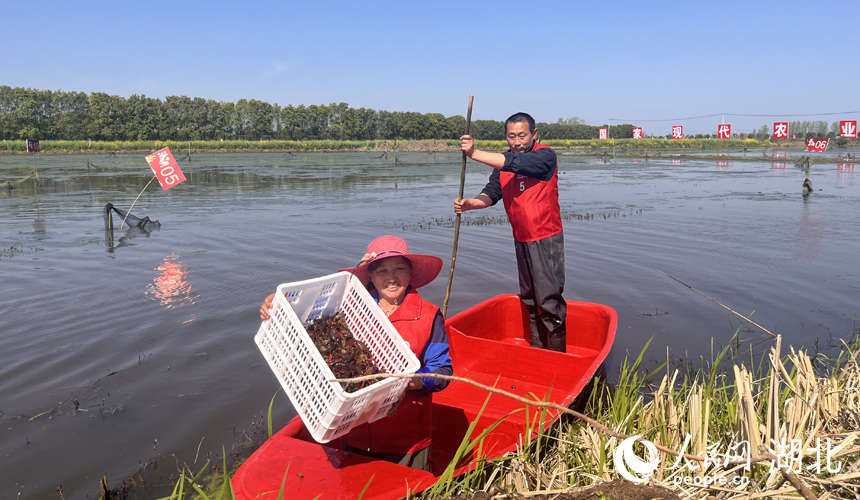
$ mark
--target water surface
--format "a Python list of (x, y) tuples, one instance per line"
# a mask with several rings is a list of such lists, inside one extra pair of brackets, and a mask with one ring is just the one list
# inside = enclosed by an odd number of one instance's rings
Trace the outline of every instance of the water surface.
[[(108, 201), (126, 210), (152, 176), (142, 156), (89, 156), (56, 156), (0, 156), (0, 180), (24, 178), (35, 165), (43, 183), (38, 189), (31, 181), (0, 196), (0, 497), (56, 499), (59, 485), (66, 498), (98, 498), (98, 480), (105, 474), (114, 487), (124, 479), (154, 487), (185, 462), (197, 470), (224, 447), (233, 454), (265, 430), (259, 420), (279, 386), (254, 344), (260, 301), (280, 283), (318, 277), (355, 264), (372, 238), (385, 234), (404, 236), (414, 252), (436, 254), (445, 260), (442, 276), (422, 290), (423, 297), (442, 305), (453, 243), (452, 202), (459, 188), (460, 158), (457, 154), (412, 153), (380, 158), (370, 153), (248, 154), (201, 155), (181, 162), (188, 182), (164, 192), (154, 182), (136, 203), (133, 213), (161, 221), (161, 228), (150, 233), (116, 231), (112, 246), (105, 234), (102, 209)], [(858, 329), (857, 215), (860, 211), (860, 189), (851, 170), (816, 163), (809, 174), (817, 191), (805, 199), (801, 196), (802, 169), (773, 167), (771, 159), (725, 162), (701, 159), (620, 159), (606, 164), (593, 157), (561, 156), (560, 186), (565, 228), (568, 298), (609, 304), (619, 312), (619, 327), (609, 371), (611, 375), (626, 352), (638, 353), (651, 337), (650, 358), (698, 359), (729, 340), (739, 328), (745, 344), (768, 340), (769, 334), (737, 318), (714, 300), (752, 318), (793, 345), (828, 345)], [(501, 206), (463, 216), (449, 316), (495, 294), (517, 291), (516, 265), (510, 229)], [(489, 168), (470, 162), (465, 192), (477, 196), (487, 179)], [(275, 401), (276, 426), (284, 424), (294, 413), (282, 393)], [(135, 475), (142, 465), (150, 475)]]

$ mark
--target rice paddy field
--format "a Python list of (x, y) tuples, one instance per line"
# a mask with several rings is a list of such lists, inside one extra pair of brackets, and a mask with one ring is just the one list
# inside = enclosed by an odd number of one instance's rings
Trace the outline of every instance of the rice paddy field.
[[(153, 231), (105, 230), (104, 204), (127, 209), (153, 176), (142, 155), (0, 155), (0, 181), (13, 184), (0, 192), (0, 441), (0, 490), (3, 498), (99, 498), (102, 477), (109, 489), (148, 498), (168, 497), (187, 471), (224, 473), (267, 435), (268, 419), (276, 430), (295, 414), (285, 398), (272, 398), (279, 386), (254, 345), (260, 303), (278, 284), (321, 276), (355, 264), (372, 238), (389, 233), (404, 237), (413, 252), (440, 255), (448, 268), (453, 240), (453, 201), (459, 189), (460, 154), (443, 152), (239, 153), (194, 153), (187, 159), (175, 152), (188, 181), (165, 192), (154, 183), (139, 198), (132, 213), (161, 222)], [(860, 211), (860, 186), (852, 165), (835, 156), (799, 169), (803, 151), (744, 151), (735, 149), (669, 157), (561, 154), (559, 174), (567, 263), (566, 298), (608, 304), (619, 313), (619, 328), (602, 385), (586, 408), (598, 426), (573, 417), (537, 443), (524, 443), (520, 454), (428, 493), (440, 498), (485, 489), (493, 494), (555, 492), (620, 479), (664, 484), (683, 497), (856, 496), (858, 411), (856, 335), (860, 332), (857, 215)], [(516, 266), (510, 229), (500, 206), (463, 216), (449, 315), (499, 293), (517, 292)], [(485, 184), (490, 169), (469, 163), (464, 191), (474, 197)], [(422, 289), (422, 297), (442, 305), (446, 275)], [(626, 439), (635, 434), (655, 445), (654, 450)], [(808, 175), (815, 191), (805, 197), (801, 186)], [(781, 460), (797, 469), (770, 467)]]

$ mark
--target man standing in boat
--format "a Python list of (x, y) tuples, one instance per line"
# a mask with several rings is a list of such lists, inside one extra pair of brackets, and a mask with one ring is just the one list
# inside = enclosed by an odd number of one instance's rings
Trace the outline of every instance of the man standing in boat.
[(538, 131), (533, 118), (525, 113), (516, 113), (505, 121), (505, 137), (510, 148), (503, 153), (494, 153), (475, 149), (473, 137), (467, 135), (461, 136), (461, 149), (469, 158), (494, 168), (487, 184), (476, 198), (454, 200), (454, 209), (457, 214), (470, 210), (487, 208), (502, 200), (513, 231), (519, 276), (520, 296), (530, 314), (531, 346), (564, 352), (566, 345), (566, 303), (562, 296), (565, 278), (565, 265), (562, 223), (558, 198), (558, 160), (554, 150), (537, 142)]

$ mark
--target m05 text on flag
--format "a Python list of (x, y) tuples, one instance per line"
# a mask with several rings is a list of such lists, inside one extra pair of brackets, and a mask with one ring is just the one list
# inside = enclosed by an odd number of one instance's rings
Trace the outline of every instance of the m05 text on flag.
[(168, 147), (162, 149), (146, 157), (147, 162), (157, 178), (163, 190), (169, 189), (186, 180), (184, 176)]

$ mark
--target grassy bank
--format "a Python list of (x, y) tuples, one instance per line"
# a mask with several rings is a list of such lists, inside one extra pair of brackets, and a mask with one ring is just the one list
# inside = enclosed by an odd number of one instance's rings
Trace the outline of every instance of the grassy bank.
[[(190, 150), (195, 153), (212, 152), (287, 152), (356, 151), (459, 151), (459, 140), (446, 140), (398, 141), (396, 147), (393, 141), (345, 141), (323, 140), (291, 141), (270, 140), (266, 141), (247, 141), (229, 140), (207, 141), (187, 141), (92, 141), (89, 149), (86, 140), (73, 141), (41, 140), (40, 145), (41, 154), (69, 154), (93, 152), (121, 152), (148, 153), (168, 147), (176, 154)], [(614, 139), (614, 147), (620, 149), (652, 150), (673, 149), (708, 150), (756, 148), (773, 146), (769, 141), (739, 140), (685, 139), (681, 140), (651, 139)], [(589, 140), (548, 140), (545, 144), (561, 150), (597, 150), (613, 147), (613, 141)], [(26, 154), (26, 140), (6, 140), (0, 142), (0, 154)], [(495, 151), (507, 149), (505, 140), (477, 140), (476, 144), (478, 148)], [(798, 141), (797, 147), (801, 147), (803, 143)]]
[(547, 439), (542, 447), (523, 448), (521, 454), (502, 464), (495, 483), (501, 490), (534, 491), (571, 488), (616, 479), (631, 466), (616, 462), (616, 451), (627, 436), (640, 436), (657, 447), (653, 455), (637, 445), (639, 460), (657, 459), (649, 482), (663, 485), (685, 498), (757, 498), (799, 495), (810, 498), (829, 493), (837, 498), (856, 497), (860, 494), (860, 431), (860, 374), (857, 342), (846, 346), (835, 359), (791, 349), (784, 353), (779, 338), (762, 358), (742, 360), (732, 345), (719, 352), (699, 370), (685, 373), (677, 370), (646, 374), (640, 369), (644, 351), (636, 360), (626, 359), (615, 386), (599, 388), (592, 396), (587, 411), (595, 421), (567, 423)]
[[(218, 152), (304, 152), (355, 151), (438, 151), (449, 150), (445, 141), (426, 140), (422, 141), (400, 141), (395, 147), (392, 141), (339, 141), (329, 140), (283, 141), (278, 140), (262, 141), (221, 140), (215, 141), (150, 141), (92, 141), (89, 149), (86, 141), (65, 141), (41, 140), (39, 153), (50, 154), (102, 153), (106, 152), (121, 153), (150, 153), (168, 146), (175, 155), (190, 151), (194, 153)], [(0, 154), (26, 154), (26, 141), (0, 141)], [(459, 144), (456, 148), (451, 151), (459, 150)]]
[[(636, 357), (627, 357), (614, 384), (597, 384), (584, 407), (585, 419), (566, 417), (549, 432), (524, 441), (518, 451), (503, 458), (480, 463), (470, 474), (454, 479), (444, 477), (436, 486), (412, 498), (428, 500), (453, 497), (468, 498), (481, 490), (502, 499), (511, 494), (529, 495), (553, 491), (559, 499), (574, 498), (571, 493), (586, 487), (627, 481), (625, 473), (650, 485), (660, 485), (683, 498), (783, 498), (788, 496), (858, 498), (860, 490), (860, 344), (846, 342), (835, 358), (784, 347), (778, 337), (767, 352), (756, 359), (735, 342), (702, 360), (699, 370), (672, 369), (668, 362), (649, 372), (642, 367), (647, 347)], [(183, 470), (169, 499), (232, 499), (226, 462), (221, 469), (204, 480), (197, 471)], [(629, 455), (616, 453), (632, 435), (654, 444), (651, 452), (640, 443), (629, 449), (642, 465), (650, 461), (650, 478), (636, 472)], [(476, 449), (477, 442), (464, 442), (460, 450)]]

